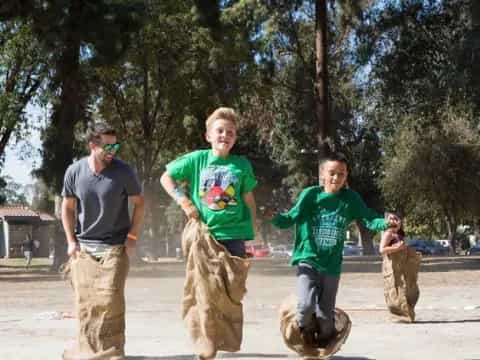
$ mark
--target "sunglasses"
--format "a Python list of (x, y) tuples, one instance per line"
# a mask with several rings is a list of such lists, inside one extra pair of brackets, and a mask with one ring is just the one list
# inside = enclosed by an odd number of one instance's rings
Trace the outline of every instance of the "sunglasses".
[(113, 144), (106, 144), (102, 146), (102, 147), (105, 152), (110, 152), (114, 151), (117, 152), (120, 148), (120, 143), (117, 143)]

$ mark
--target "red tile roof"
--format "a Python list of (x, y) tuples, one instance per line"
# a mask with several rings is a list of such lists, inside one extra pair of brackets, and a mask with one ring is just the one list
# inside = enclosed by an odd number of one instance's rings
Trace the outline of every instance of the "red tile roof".
[(24, 217), (33, 218), (31, 217), (39, 218), (43, 221), (54, 221), (55, 219), (54, 217), (46, 213), (40, 213), (35, 211), (29, 207), (24, 205), (5, 205), (0, 207), (0, 218), (17, 217)]
[(43, 221), (56, 221), (57, 219), (53, 216), (47, 213), (39, 213), (40, 219)]

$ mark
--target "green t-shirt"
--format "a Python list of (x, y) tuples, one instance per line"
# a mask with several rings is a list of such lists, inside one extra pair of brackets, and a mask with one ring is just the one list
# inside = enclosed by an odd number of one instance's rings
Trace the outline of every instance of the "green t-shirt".
[(294, 207), (286, 213), (277, 215), (272, 219), (272, 223), (279, 228), (287, 228), (295, 224), (295, 242), (291, 261), (291, 265), (296, 265), (300, 262), (306, 262), (320, 272), (325, 274), (336, 275), (340, 274), (343, 256), (343, 250), (347, 227), (354, 220), (358, 220), (371, 230), (376, 231), (386, 230), (387, 226), (385, 219), (366, 206), (359, 194), (345, 187), (336, 193), (325, 193), (322, 187), (314, 186), (305, 189), (300, 195), (298, 200)]
[(247, 159), (242, 156), (230, 155), (225, 158), (214, 156), (211, 150), (199, 150), (184, 155), (167, 164), (167, 173), (176, 181), (187, 181), (190, 186), (190, 198), (198, 210), (202, 221), (206, 223), (210, 231), (216, 240), (230, 240), (234, 239), (249, 240), (254, 239), (254, 231), (250, 212), (243, 199), (243, 194), (252, 191), (257, 184), (251, 165)]

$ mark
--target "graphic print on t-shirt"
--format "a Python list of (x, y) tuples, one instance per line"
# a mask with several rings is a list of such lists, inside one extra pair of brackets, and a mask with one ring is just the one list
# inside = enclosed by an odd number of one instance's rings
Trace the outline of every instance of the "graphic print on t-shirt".
[(338, 213), (338, 211), (332, 212), (322, 209), (313, 218), (313, 224), (312, 229), (313, 235), (316, 245), (320, 248), (331, 248), (335, 246), (339, 240), (342, 240), (345, 236), (346, 218)]
[(237, 177), (232, 173), (228, 167), (224, 166), (215, 166), (211, 165), (203, 169), (200, 174), (200, 183), (199, 196), (203, 203), (211, 210), (222, 210), (229, 206), (234, 206), (238, 204), (235, 197), (235, 185), (238, 181)]

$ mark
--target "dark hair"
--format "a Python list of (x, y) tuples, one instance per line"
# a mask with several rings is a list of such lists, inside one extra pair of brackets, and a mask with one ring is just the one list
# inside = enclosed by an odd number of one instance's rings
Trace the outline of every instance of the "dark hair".
[(90, 123), (87, 130), (85, 135), (85, 139), (87, 143), (91, 142), (95, 143), (99, 143), (101, 138), (101, 135), (111, 135), (115, 136), (116, 134), (116, 130), (110, 125), (105, 122), (101, 121), (99, 121), (94, 123)]
[(339, 152), (330, 151), (323, 155), (324, 156), (319, 157), (319, 166), (321, 167), (325, 162), (330, 161), (336, 161), (344, 163), (347, 167), (348, 169), (348, 163), (346, 158), (344, 154)]
[(403, 226), (404, 226), (404, 222), (402, 217), (396, 212), (394, 211), (389, 212), (389, 214), (396, 216), (400, 221), (400, 227), (396, 233), (398, 235), (399, 239), (399, 240), (403, 240), (406, 235)]

